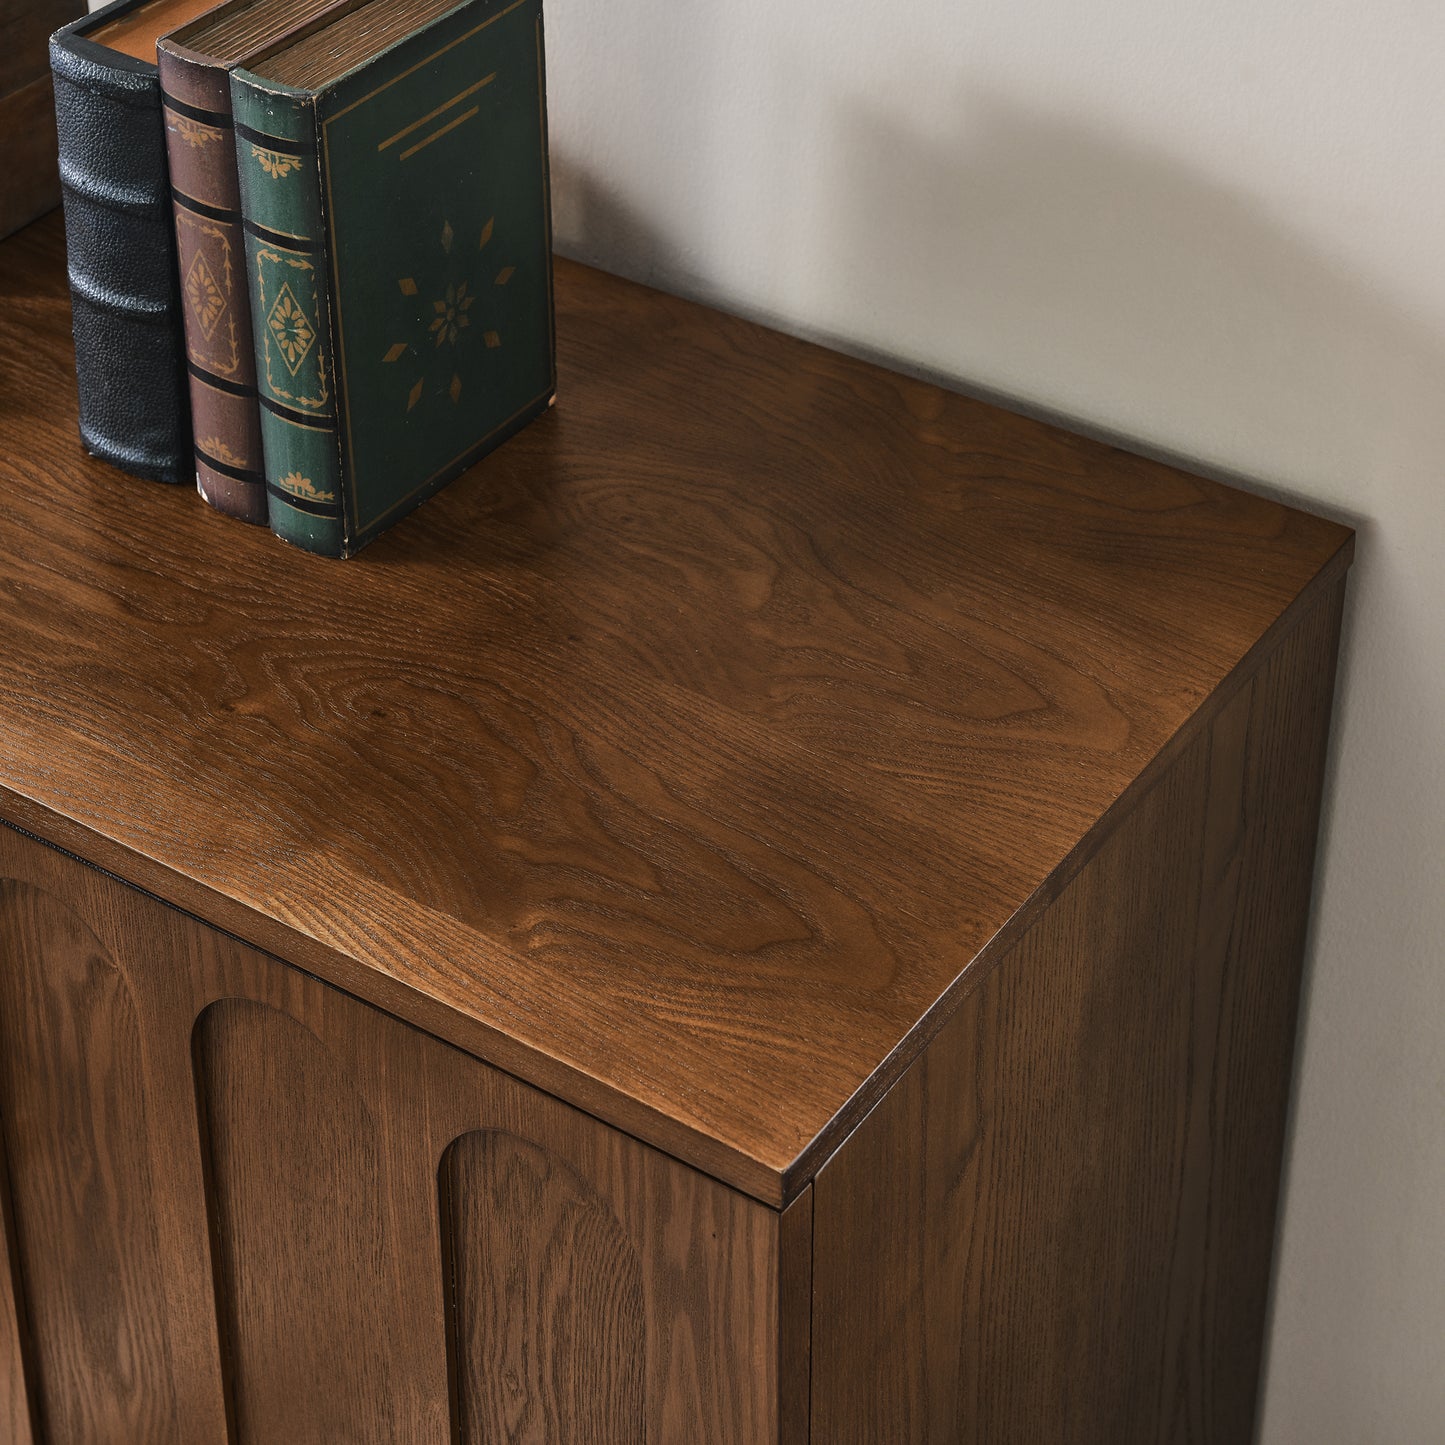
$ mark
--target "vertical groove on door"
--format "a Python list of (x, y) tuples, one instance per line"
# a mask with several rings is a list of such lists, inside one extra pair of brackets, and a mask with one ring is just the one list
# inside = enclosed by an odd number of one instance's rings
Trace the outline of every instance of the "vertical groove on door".
[[(303, 1000), (304, 1023), (266, 1004), (232, 998), (212, 1004), (197, 1022), (195, 1055), (210, 1161), (222, 1330), (229, 1351), (237, 1445), (392, 1445), (398, 1441), (445, 1441), (444, 1370), (433, 1409), (417, 1398), (426, 1373), (413, 1368), (417, 1349), (428, 1347), (425, 1300), (439, 1291), (434, 1268), (421, 1280), (402, 1244), (410, 1198), (396, 1180), (408, 1151), (392, 1147), (384, 1099), (368, 1098), (368, 1080), (357, 1071), (363, 1054), (381, 1071), (387, 1064), (367, 1037), (372, 1017), (346, 999)], [(428, 1211), (425, 1229), (434, 1238), (436, 1217)]]
[(451, 1292), (451, 1327), (461, 1445), (552, 1445), (563, 1440), (592, 1445), (646, 1445), (646, 1327), (641, 1268), (635, 1251), (610, 1208), (581, 1177), (538, 1145), (502, 1131), (482, 1130), (455, 1139), (441, 1162), (440, 1189)]
[(215, 1323), (225, 1417), (225, 1445), (239, 1445), (240, 1437), (236, 1419), (236, 1358), (231, 1325), (233, 1311), (231, 1297), (226, 1278), (218, 1190), (214, 1174), (215, 1153), (211, 1141), (207, 1092), (203, 1087), (205, 1064), (202, 1056), (203, 1022), (205, 1015), (204, 1009), (193, 1026), (191, 1038), (191, 1063), (194, 1105), (200, 1154), (200, 1172), (204, 1196), (212, 1289), (210, 1303)]
[[(37, 1426), (32, 1413), (30, 1388), (27, 1381), (32, 1371), (26, 1360), (24, 1299), (21, 1292), (19, 1262), (14, 1250), (14, 1230), (11, 1218), (8, 1171), (3, 1149), (4, 1129), (0, 1120), (0, 1439), (11, 1445), (33, 1445), (37, 1438)], [(10, 966), (6, 958), (0, 954), (0, 970)], [(0, 1047), (8, 1047), (4, 1034), (0, 1032)], [(0, 1030), (5, 1026), (0, 1018)]]

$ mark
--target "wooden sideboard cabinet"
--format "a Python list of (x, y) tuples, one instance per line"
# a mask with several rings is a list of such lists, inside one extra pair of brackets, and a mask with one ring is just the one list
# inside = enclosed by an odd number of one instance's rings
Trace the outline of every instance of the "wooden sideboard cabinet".
[(0, 1426), (4, 1445), (878, 1445), (1244, 1445), (1251, 1437), (1349, 532), (1331, 523), (572, 264), (557, 264), (560, 405), (349, 564), (314, 558), (207, 509), (190, 490), (132, 481), (83, 456), (76, 437), (62, 231), (53, 215), (0, 245)]

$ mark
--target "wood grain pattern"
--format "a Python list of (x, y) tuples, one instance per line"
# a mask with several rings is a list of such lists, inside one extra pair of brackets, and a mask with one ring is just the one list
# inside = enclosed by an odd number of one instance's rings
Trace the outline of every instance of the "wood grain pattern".
[(3, 1131), (0, 1131), (0, 1439), (11, 1445), (35, 1445), (24, 1335), (25, 1324), (20, 1312), (22, 1299), (17, 1282), (18, 1259), (13, 1248), (14, 1233), (10, 1213), (8, 1169), (3, 1155)]
[(85, 12), (84, 0), (6, 0), (0, 15), (0, 97), (27, 86), (36, 78), (49, 75), (48, 38), (54, 30)]
[[(470, 1057), (7, 827), (0, 831), (0, 1094), (5, 1148), (14, 1170), (20, 1303), (35, 1323), (43, 1442), (199, 1442), (449, 1442), (462, 1421), (494, 1423), (499, 1361), (483, 1321), (487, 1299), (523, 1311), (547, 1353), (546, 1407), (547, 1438), (755, 1445), (779, 1438), (781, 1216), (760, 1204)], [(529, 1185), (537, 1189), (532, 1239), (515, 1209), (509, 1225), (478, 1217), (476, 1192)], [(640, 1401), (642, 1427), (614, 1437), (593, 1432), (598, 1404), (588, 1388), (608, 1379), (619, 1409)], [(626, 1325), (605, 1349), (582, 1322), (602, 1315)], [(478, 1133), (508, 1142), (500, 1167), (476, 1152)], [(538, 1421), (524, 1409), (508, 1435), (471, 1438), (532, 1440)], [(565, 1249), (607, 1271), (569, 1276), (558, 1252)], [(449, 1369), (448, 1312), (456, 1298), (463, 1318)], [(525, 1252), (551, 1243), (549, 1265)], [(452, 1223), (446, 1263), (442, 1220)]]
[(1084, 1445), (1245, 1445), (1252, 1437), (1294, 1028), (1343, 584), (1316, 605), (946, 1025), (929, 1049), (814, 1180), (813, 1440), (819, 1445), (1065, 1440)]
[(424, 1140), (386, 1130), (383, 1067), (402, 1070), (418, 1061), (369, 1029), (379, 1016), (358, 1007), (347, 1011), (345, 1043), (355, 1043), (355, 1054), (285, 1011), (259, 1002), (226, 999), (209, 1006), (196, 1027), (196, 1066), (207, 1137), (217, 1253), (218, 1294), (229, 1361), (236, 1445), (263, 1445), (282, 1440), (301, 1445), (391, 1445), (394, 1441), (445, 1442), (450, 1414), (443, 1315), (443, 1282)]
[(0, 239), (60, 204), (55, 115), (48, 54), (49, 33), (84, 12), (82, 0), (6, 0), (0, 11), (0, 137), (4, 137), (4, 164), (0, 166)]
[(147, 1205), (153, 1194), (140, 1028), (125, 977), (77, 914), (55, 895), (6, 879), (0, 885), (0, 1038), (0, 1118), (11, 1175), (11, 1203), (38, 1385), (37, 1406), (49, 1440), (182, 1441), (176, 1431), (175, 1389), (164, 1325), (160, 1239)]
[(0, 239), (61, 204), (54, 98), (47, 60), (44, 71), (21, 88), (0, 96), (0, 135), (6, 138), (5, 164), (0, 169)]
[(199, 1008), (192, 989), (192, 961), (205, 936), (192, 921), (153, 902), (136, 912), (128, 904), (141, 896), (6, 828), (0, 828), (0, 1150), (9, 1166), (14, 1291), (25, 1332), (37, 1443), (224, 1440), (225, 1420), (206, 1207), (190, 1060), (191, 1022)]
[(304, 556), (214, 516), (179, 489), (143, 488), (79, 454), (58, 221), (48, 220), (5, 243), (0, 327), (0, 633), (0, 811), (29, 828), (775, 1205), (786, 1201), (940, 1027), (975, 968), (1006, 947), (1114, 824), (1108, 810), (1155, 775), (1220, 687), (1349, 561), (1345, 529), (568, 263), (558, 264), (560, 405), (348, 566)]
[(646, 1335), (640, 1261), (607, 1204), (578, 1176), (556, 1163), (541, 1146), (498, 1131), (475, 1131), (452, 1143), (443, 1161), (443, 1231), (450, 1244), (448, 1277), (453, 1281), (461, 1445), (547, 1445), (567, 1437), (607, 1445), (647, 1445), (648, 1413), (646, 1401)]
[(812, 1273), (813, 1235), (812, 1185), (808, 1185), (783, 1212), (780, 1220), (779, 1337), (779, 1445), (808, 1445), (810, 1437)]

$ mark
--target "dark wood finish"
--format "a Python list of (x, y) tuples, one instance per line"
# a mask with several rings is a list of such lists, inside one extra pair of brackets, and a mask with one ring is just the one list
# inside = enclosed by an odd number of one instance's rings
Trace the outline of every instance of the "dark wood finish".
[(1215, 709), (1220, 686), (1242, 675), (1349, 560), (1345, 529), (568, 263), (558, 263), (560, 405), (348, 566), (305, 556), (211, 514), (183, 490), (140, 486), (79, 454), (59, 222), (50, 219), (5, 244), (0, 332), (0, 556), (0, 811), (47, 838), (777, 1206), (789, 1199), (935, 1034), (979, 971), (1011, 945)]
[(307, 556), (217, 515), (184, 490), (134, 483), (79, 453), (59, 221), (45, 221), (0, 246), (0, 821), (0, 1094), (0, 1427), (37, 1445), (125, 1442), (752, 1445), (1077, 1441), (1084, 1445), (1244, 1445), (1251, 1428), (1340, 603), (1352, 542), (1345, 529), (564, 262), (558, 266), (560, 406), (348, 565)]
[(85, 11), (85, 5), (77, 0), (5, 0), (0, 10), (0, 135), (4, 141), (3, 163), (0, 167), (0, 238), (7, 236), (46, 211), (60, 205), (55, 116), (48, 53), (48, 35)]
[(782, 1216), (691, 1168), (8, 827), (0, 830), (0, 1121), (9, 1169), (19, 1292), (36, 1341), (28, 1385), (36, 1392), (43, 1445), (232, 1441), (234, 1445), (571, 1440), (750, 1445), (778, 1440)]
[[(160, 959), (187, 960), (195, 924), (153, 902), (139, 920), (124, 911), (125, 889), (67, 859), (0, 827), (0, 974), (0, 1147), (5, 1151), (16, 1282), (30, 1340), (28, 1385), (43, 1445), (69, 1441), (198, 1441), (224, 1438), (204, 1193), (197, 1144), (184, 967), (167, 971)], [(156, 968), (152, 992), (138, 987), (126, 955), (134, 951)], [(110, 891), (99, 897), (83, 891), (92, 879)]]
[(3, 1134), (0, 1134), (0, 1439), (12, 1445), (34, 1445), (33, 1426), (22, 1340), (23, 1323), (19, 1315), (21, 1296), (16, 1282), (15, 1261), (11, 1245), (14, 1230), (9, 1219), (9, 1184), (3, 1149)]
[(1294, 1028), (1343, 584), (1337, 583), (1234, 696), (947, 1024), (929, 1049), (819, 1173), (814, 1184), (813, 1440), (830, 1444), (1066, 1441), (1117, 1445), (1246, 1445), (1252, 1435)]
[[(396, 1038), (392, 1021), (333, 996), (306, 1000), (299, 985), (276, 1004), (230, 999), (211, 1004), (196, 1027), (195, 1050), (213, 1201), (222, 1332), (230, 1362), (236, 1445), (259, 1445), (284, 1440), (310, 1445), (342, 1440), (362, 1445), (446, 1439), (450, 1409), (444, 1329), (444, 1290), (430, 1137), (416, 1126), (425, 1103), (417, 1036)], [(393, 1076), (407, 1094), (392, 1101)]]
[(29, 1327), (34, 1344), (38, 1408), (50, 1439), (184, 1441), (176, 1432), (175, 1387), (167, 1338), (161, 1246), (155, 1213), (141, 1028), (125, 976), (75, 910), (51, 893), (9, 879), (0, 882), (0, 1003), (0, 1101)]
[(806, 1445), (810, 1438), (812, 1274), (813, 1229), (812, 1184), (808, 1185), (783, 1212), (781, 1218), (779, 1277), (779, 1445)]
[(48, 41), (50, 33), (86, 11), (87, 6), (77, 0), (5, 0), (0, 10), (0, 96), (22, 89), (38, 76), (49, 74)]
[[(546, 1445), (569, 1434), (602, 1445), (628, 1445), (646, 1436), (645, 1318), (641, 1259), (610, 1209), (578, 1175), (558, 1164), (539, 1146), (493, 1129), (473, 1132), (454, 1142), (444, 1159), (444, 1232), (451, 1244), (449, 1276), (455, 1289), (455, 1356), (465, 1363), (460, 1439), (473, 1445), (500, 1440)], [(579, 1354), (586, 1360), (584, 1370), (572, 1366)]]

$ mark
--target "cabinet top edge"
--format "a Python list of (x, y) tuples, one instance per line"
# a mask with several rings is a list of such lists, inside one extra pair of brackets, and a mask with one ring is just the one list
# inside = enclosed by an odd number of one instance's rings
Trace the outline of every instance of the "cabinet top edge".
[(807, 1160), (956, 984), (1192, 722), (1351, 560), (1353, 535), (1340, 525), (575, 264), (557, 262), (559, 405), (350, 564), (314, 559), (209, 511), (189, 490), (133, 481), (84, 456), (77, 440), (61, 228), (53, 215), (0, 245), (10, 295), (0, 335), (0, 809), (15, 823), (594, 1112), (774, 1205), (796, 1193)]

